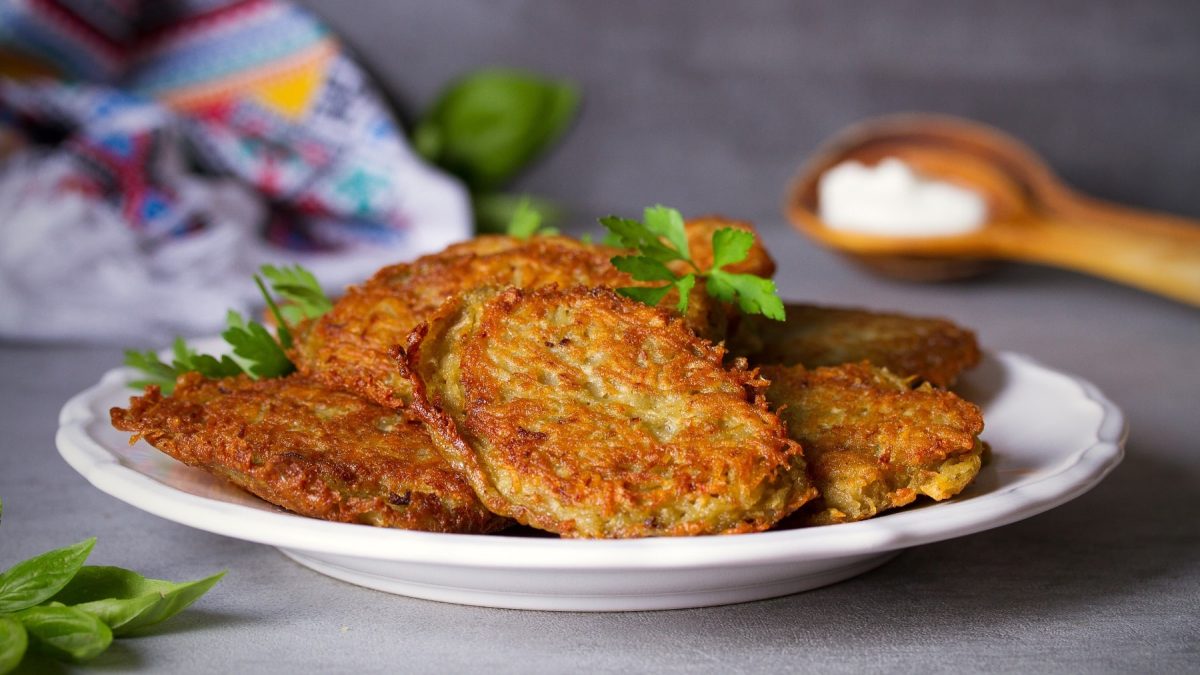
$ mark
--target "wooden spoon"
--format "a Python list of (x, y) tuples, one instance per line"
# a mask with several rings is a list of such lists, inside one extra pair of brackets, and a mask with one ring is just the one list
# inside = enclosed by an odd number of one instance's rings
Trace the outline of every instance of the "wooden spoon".
[[(1031, 149), (1009, 136), (985, 125), (951, 117), (913, 114), (879, 118), (850, 127), (827, 144), (801, 170), (787, 193), (786, 215), (800, 231), (881, 274), (904, 279), (930, 281), (964, 278), (987, 270), (995, 260), (1016, 260), (1062, 267), (1096, 275), (1200, 306), (1200, 221), (1124, 207), (1090, 198), (1067, 187)], [(818, 217), (818, 180), (825, 171), (851, 158), (870, 166), (887, 157), (897, 157), (921, 173), (970, 187), (985, 197), (990, 218), (984, 228), (968, 234), (946, 236), (896, 237), (831, 229)]]

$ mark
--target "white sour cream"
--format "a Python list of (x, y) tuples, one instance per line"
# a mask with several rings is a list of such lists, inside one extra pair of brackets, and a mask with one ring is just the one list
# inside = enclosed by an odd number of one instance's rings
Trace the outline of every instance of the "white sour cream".
[(978, 192), (954, 184), (918, 175), (907, 163), (895, 158), (886, 158), (871, 168), (856, 161), (846, 161), (825, 172), (820, 179), (818, 187), (820, 217), (830, 228), (886, 236), (943, 236), (963, 234), (983, 228), (987, 218), (987, 204)]

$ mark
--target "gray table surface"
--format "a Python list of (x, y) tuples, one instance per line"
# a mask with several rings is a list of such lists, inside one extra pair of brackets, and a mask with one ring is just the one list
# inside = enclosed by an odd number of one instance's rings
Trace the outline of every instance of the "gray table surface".
[(885, 3), (754, 3), (733, 14), (712, 3), (310, 2), (375, 68), (390, 91), (421, 104), (453, 73), (493, 60), (569, 75), (583, 81), (590, 104), (574, 136), (521, 186), (569, 202), (585, 213), (627, 210), (658, 200), (696, 211), (720, 210), (759, 221), (780, 264), (783, 296), (949, 316), (977, 330), (986, 348), (1023, 351), (1052, 366), (1090, 378), (1126, 410), (1132, 430), (1125, 463), (1094, 491), (1046, 514), (988, 532), (909, 550), (880, 569), (834, 586), (775, 600), (699, 610), (616, 614), (543, 613), (484, 609), (409, 599), (355, 587), (304, 569), (270, 548), (207, 534), (145, 514), (91, 487), (59, 458), (52, 443), (60, 405), (121, 359), (117, 347), (0, 344), (0, 568), (53, 547), (97, 535), (93, 563), (128, 566), (155, 577), (189, 579), (227, 568), (230, 574), (209, 595), (154, 636), (118, 642), (92, 665), (97, 670), (160, 672), (625, 671), (710, 672), (809, 671), (1194, 671), (1200, 668), (1200, 442), (1200, 310), (1066, 272), (1014, 265), (987, 279), (945, 286), (904, 285), (871, 278), (801, 241), (785, 225), (776, 207), (786, 176), (819, 139), (859, 116), (900, 109), (927, 109), (971, 115), (1017, 132), (1043, 151), (1073, 182), (1106, 197), (1200, 216), (1196, 161), (1200, 147), (1197, 4), (1182, 2), (970, 3)]
[(468, 671), (558, 672), (575, 666), (605, 672), (652, 670), (682, 672), (802, 670), (863, 671), (1059, 670), (1184, 671), (1198, 667), (1200, 631), (1200, 526), (1196, 517), (1200, 454), (1197, 447), (1199, 311), (1068, 273), (1020, 267), (972, 284), (932, 287), (894, 285), (862, 276), (779, 229), (770, 242), (785, 265), (781, 278), (785, 296), (946, 314), (976, 328), (987, 347), (1021, 351), (1095, 382), (1127, 411), (1132, 430), (1125, 462), (1094, 491), (1048, 513), (989, 532), (913, 549), (876, 571), (833, 586), (780, 599), (717, 608), (628, 614), (563, 614), (472, 608), (392, 596), (325, 578), (286, 559), (275, 549), (207, 534), (151, 516), (93, 489), (58, 457), (53, 444), (57, 412), (67, 397), (92, 383), (121, 357), (117, 348), (7, 345), (0, 347), (0, 493), (5, 505), (0, 535), (0, 566), (93, 535), (99, 538), (93, 562), (126, 566), (160, 578), (189, 579), (227, 568), (230, 572), (215, 590), (153, 637), (118, 642), (94, 663), (101, 669), (195, 672), (282, 671)]

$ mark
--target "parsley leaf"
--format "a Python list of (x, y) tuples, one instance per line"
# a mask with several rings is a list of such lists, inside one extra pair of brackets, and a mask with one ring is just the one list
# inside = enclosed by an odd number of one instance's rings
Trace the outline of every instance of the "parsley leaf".
[[(276, 333), (280, 342), (284, 348), (291, 348), (293, 344), (291, 333), (289, 326), (276, 302), (267, 291), (262, 279), (258, 275), (254, 275), (253, 279), (264, 299), (268, 309), (274, 318), (276, 325)], [(232, 315), (237, 315), (231, 311), (227, 317), (227, 324)]]
[(747, 314), (760, 314), (778, 321), (785, 321), (784, 306), (777, 293), (774, 281), (749, 274), (737, 274), (714, 269), (709, 272), (706, 287), (709, 294), (725, 302), (736, 301), (740, 309)]
[(199, 372), (207, 378), (216, 379), (238, 375), (243, 371), (238, 363), (227, 355), (223, 355), (219, 360), (214, 356), (198, 353), (188, 347), (182, 338), (177, 337), (173, 345), (173, 350), (175, 358), (173, 365), (176, 374), (193, 371)]
[(173, 360), (170, 364), (164, 363), (154, 351), (139, 352), (135, 350), (126, 350), (124, 364), (140, 370), (149, 377), (130, 382), (130, 386), (141, 389), (153, 384), (159, 386), (164, 394), (169, 395), (173, 393), (177, 377), (184, 372), (199, 372), (206, 377), (215, 379), (237, 375), (243, 372), (241, 366), (228, 356), (222, 356), (219, 360), (211, 355), (199, 354), (187, 346), (182, 338), (175, 338), (172, 349)]
[(677, 304), (677, 311), (682, 314), (687, 312), (689, 297), (690, 293), (696, 282), (696, 276), (693, 274), (689, 274), (676, 281), (674, 285), (679, 290), (679, 300)]
[(733, 228), (723, 228), (713, 233), (712, 241), (713, 257), (713, 268), (718, 269), (727, 265), (740, 262), (746, 259), (753, 245), (755, 237), (751, 232)]
[(179, 373), (171, 366), (162, 362), (153, 350), (142, 352), (127, 349), (124, 353), (124, 364), (145, 373), (147, 377), (129, 382), (130, 386), (137, 389), (142, 389), (150, 385), (158, 385), (164, 394), (169, 395), (173, 392), (176, 377)]
[(665, 238), (670, 244), (673, 249), (679, 253), (681, 260), (691, 260), (687, 237), (683, 218), (681, 213), (677, 210), (660, 205), (644, 208), (643, 221), (645, 228), (658, 237)]
[(332, 309), (333, 303), (324, 292), (314, 275), (299, 265), (279, 267), (264, 265), (261, 269), (261, 274), (270, 282), (271, 290), (287, 303), (280, 307), (283, 319), (293, 326), (305, 319), (316, 319)]
[[(754, 275), (727, 272), (721, 268), (747, 259), (755, 239), (754, 233), (734, 228), (725, 228), (714, 232), (712, 239), (713, 263), (710, 269), (701, 270), (691, 257), (683, 217), (677, 210), (659, 205), (645, 209), (642, 222), (615, 216), (601, 217), (600, 222), (608, 231), (605, 243), (636, 250), (637, 254), (612, 257), (612, 264), (638, 281), (663, 281), (668, 283), (660, 286), (618, 288), (619, 293), (652, 306), (659, 304), (673, 288), (678, 290), (679, 298), (676, 308), (681, 313), (687, 312), (689, 295), (698, 280), (704, 279), (707, 294), (724, 302), (736, 303), (741, 310), (749, 314), (761, 314), (776, 320), (784, 321), (784, 310), (774, 282)], [(665, 264), (676, 260), (685, 262), (694, 271), (681, 275)]]
[(179, 337), (173, 343), (171, 364), (166, 363), (153, 351), (126, 350), (124, 364), (146, 373), (146, 377), (130, 382), (130, 386), (141, 389), (149, 385), (158, 385), (165, 396), (173, 393), (178, 376), (187, 372), (197, 372), (207, 378), (216, 379), (246, 374), (254, 378), (281, 377), (296, 370), (285, 350), (293, 345), (291, 327), (303, 320), (317, 318), (332, 309), (333, 303), (324, 293), (314, 275), (299, 265), (279, 267), (264, 265), (260, 270), (270, 283), (271, 290), (287, 303), (281, 307), (268, 290), (262, 278), (255, 274), (254, 280), (276, 322), (276, 337), (260, 323), (248, 320), (231, 310), (227, 316), (227, 328), (221, 335), (232, 348), (232, 355), (213, 356), (196, 352)]
[(639, 221), (615, 216), (606, 216), (598, 220), (608, 230), (611, 236), (605, 239), (606, 244), (614, 245), (624, 248), (636, 249), (645, 257), (662, 262), (668, 262), (674, 260), (687, 260), (690, 256), (686, 257), (671, 245), (666, 244), (652, 231)]
[(678, 289), (680, 298), (677, 306), (680, 312), (686, 312), (688, 304), (688, 295), (695, 282), (695, 275), (689, 274), (680, 278), (663, 263), (650, 258), (634, 256), (619, 256), (611, 259), (612, 264), (638, 281), (669, 281), (667, 285), (655, 287), (624, 287), (617, 289), (619, 293), (653, 306), (658, 304), (673, 287)]
[(535, 235), (554, 235), (559, 233), (558, 228), (542, 227), (543, 215), (531, 202), (527, 197), (523, 197), (516, 205), (506, 229), (507, 235), (522, 239), (528, 239)]
[(252, 321), (248, 322), (236, 312), (230, 311), (227, 315), (227, 328), (221, 335), (232, 347), (234, 355), (241, 358), (243, 362), (243, 370), (256, 379), (267, 377), (280, 377), (293, 372), (295, 368), (280, 344), (261, 324)]
[(670, 284), (658, 287), (624, 287), (616, 289), (619, 294), (630, 298), (651, 306), (656, 306), (674, 286)]
[(628, 274), (638, 281), (668, 281), (673, 282), (678, 278), (664, 263), (651, 258), (638, 256), (618, 256), (611, 259), (611, 263), (619, 270)]

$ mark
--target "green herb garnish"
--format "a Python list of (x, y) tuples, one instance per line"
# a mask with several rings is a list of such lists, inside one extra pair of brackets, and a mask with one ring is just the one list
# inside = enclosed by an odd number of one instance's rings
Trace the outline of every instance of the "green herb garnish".
[(52, 601), (75, 607), (102, 620), (118, 637), (135, 633), (167, 619), (181, 611), (207, 592), (224, 576), (224, 571), (196, 581), (178, 583), (164, 580), (150, 579), (130, 570), (113, 566), (83, 566), (71, 581), (53, 597)]
[(281, 377), (294, 371), (295, 367), (285, 353), (281, 341), (286, 347), (291, 345), (290, 333), (285, 324), (277, 326), (279, 341), (260, 323), (247, 320), (236, 312), (230, 311), (227, 315), (227, 329), (221, 334), (223, 339), (232, 346), (235, 359), (246, 373), (255, 379)]
[(40, 653), (60, 661), (80, 663), (94, 658), (107, 649), (112, 642), (113, 636), (111, 629), (96, 617), (81, 610), (54, 603), (28, 608), (12, 616), (21, 624), (27, 635), (27, 645)]
[(188, 346), (182, 338), (177, 337), (174, 341), (172, 349), (173, 359), (170, 364), (164, 363), (152, 349), (142, 352), (126, 350), (124, 363), (145, 373), (147, 377), (129, 382), (131, 387), (141, 389), (151, 384), (158, 385), (164, 394), (170, 395), (173, 391), (177, 377), (186, 372), (199, 372), (206, 378), (217, 379), (239, 375), (244, 372), (242, 366), (226, 354), (219, 358), (205, 354), (200, 354)]
[(134, 572), (117, 567), (96, 567), (83, 565), (94, 545), (94, 538), (40, 555), (15, 565), (0, 575), (0, 675), (10, 672), (20, 664), (29, 648), (57, 660), (80, 662), (93, 658), (108, 648), (114, 636), (126, 635), (165, 621), (194, 602), (220, 580), (224, 572), (196, 581), (181, 584), (145, 578)]
[(158, 385), (164, 394), (172, 395), (177, 377), (185, 372), (197, 372), (207, 378), (217, 379), (245, 374), (256, 379), (284, 376), (296, 370), (285, 351), (293, 345), (292, 328), (304, 320), (317, 318), (332, 308), (332, 301), (325, 295), (315, 277), (299, 265), (278, 268), (268, 265), (261, 267), (261, 273), (270, 283), (270, 289), (284, 304), (277, 303), (261, 277), (255, 275), (254, 279), (276, 323), (275, 336), (264, 326), (230, 310), (227, 316), (227, 327), (222, 336), (232, 349), (232, 354), (219, 357), (199, 353), (188, 346), (182, 338), (176, 338), (173, 344), (171, 363), (163, 362), (154, 351), (126, 350), (124, 364), (143, 372), (147, 376), (131, 382), (129, 386), (140, 389), (152, 384)]
[(299, 265), (277, 268), (270, 265), (266, 265), (261, 268), (262, 275), (270, 281), (272, 291), (288, 304), (281, 305), (282, 318), (289, 324), (294, 326), (302, 320), (318, 318), (333, 308), (332, 302), (324, 292), (314, 275)]
[[(500, 191), (517, 173), (547, 151), (567, 131), (579, 108), (580, 92), (573, 82), (548, 79), (527, 71), (503, 68), (488, 68), (471, 73), (448, 85), (419, 120), (412, 133), (413, 147), (422, 157), (461, 179), (470, 191), (478, 232), (504, 232), (510, 217), (513, 197)], [(553, 214), (554, 209), (538, 208), (545, 213)]]
[(474, 191), (488, 191), (496, 189), (561, 136), (574, 118), (579, 102), (579, 91), (573, 83), (548, 79), (526, 71), (502, 68), (490, 68), (474, 72), (450, 84), (417, 124), (412, 134), (415, 150), (425, 158), (459, 176)]
[[(703, 270), (692, 260), (682, 215), (677, 210), (659, 205), (645, 209), (642, 221), (614, 216), (602, 217), (599, 222), (609, 231), (604, 243), (637, 250), (637, 255), (615, 256), (612, 260), (613, 265), (640, 281), (664, 281), (661, 286), (627, 287), (616, 289), (623, 295), (653, 306), (658, 304), (673, 288), (679, 291), (678, 311), (687, 312), (688, 295), (699, 279), (703, 280), (708, 294), (724, 302), (735, 302), (742, 311), (748, 314), (760, 314), (782, 322), (785, 318), (784, 307), (773, 281), (755, 275), (728, 272), (722, 268), (745, 260), (754, 242), (754, 233), (729, 227), (716, 231), (712, 236), (713, 263), (709, 269)], [(690, 270), (680, 275), (666, 264), (679, 261)]]
[(515, 207), (506, 229), (507, 235), (522, 239), (527, 239), (536, 235), (557, 235), (560, 231), (556, 228), (542, 226), (543, 214), (533, 206), (528, 198), (522, 198)]

